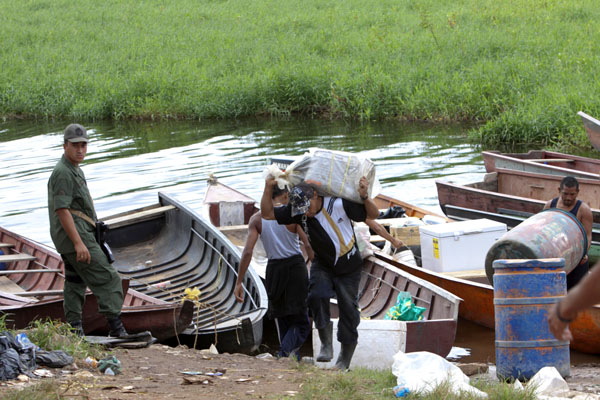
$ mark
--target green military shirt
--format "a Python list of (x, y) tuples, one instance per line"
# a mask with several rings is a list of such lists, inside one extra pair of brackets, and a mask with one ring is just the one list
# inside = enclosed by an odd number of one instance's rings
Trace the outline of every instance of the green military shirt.
[[(77, 166), (75, 166), (63, 155), (61, 159), (56, 165), (48, 182), (48, 207), (51, 237), (58, 253), (65, 254), (75, 252), (74, 245), (64, 229), (56, 213), (56, 209), (66, 208), (83, 212), (95, 221), (96, 217), (92, 199), (89, 192), (83, 171)], [(76, 228), (84, 244), (89, 247), (88, 243), (95, 241), (94, 228), (90, 223), (77, 216), (73, 216)]]

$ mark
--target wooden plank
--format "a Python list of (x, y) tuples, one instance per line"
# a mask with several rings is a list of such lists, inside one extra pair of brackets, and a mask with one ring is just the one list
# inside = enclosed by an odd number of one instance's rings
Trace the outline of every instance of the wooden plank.
[(34, 256), (27, 254), (8, 254), (6, 255), (0, 255), (0, 262), (8, 262), (27, 261), (35, 260), (38, 259)]
[(0, 248), (13, 248), (14, 246), (14, 244), (10, 243), (0, 243)]
[[(26, 303), (37, 303), (38, 301), (37, 299), (33, 299), (20, 296), (7, 292), (1, 291), (0, 289), (0, 298), (2, 298), (10, 300), (17, 302)], [(4, 309), (6, 307), (10, 308), (13, 306), (0, 306), (0, 311)]]
[(470, 278), (476, 278), (487, 277), (485, 270), (486, 269), (477, 269), (475, 270), (465, 270), (461, 271), (443, 272), (444, 275), (452, 276), (452, 277), (465, 279)]
[(22, 296), (26, 297), (33, 296), (38, 296), (63, 295), (63, 291), (62, 289), (59, 289), (55, 290), (51, 290), (29, 291), (24, 291), (12, 293), (18, 296)]
[(0, 291), (5, 292), (12, 293), (12, 294), (23, 291), (23, 288), (21, 287), (13, 281), (6, 277), (0, 276)]
[(147, 219), (157, 216), (171, 210), (176, 209), (176, 207), (171, 205), (155, 208), (148, 210), (135, 213), (103, 221), (110, 228), (116, 228), (122, 226), (131, 224)]
[(28, 269), (24, 270), (0, 270), (0, 275), (22, 274), (37, 273), (60, 273), (63, 271), (60, 269)]
[(371, 243), (375, 243), (379, 242), (386, 241), (386, 239), (379, 235), (371, 235), (370, 237), (370, 241)]
[(572, 162), (576, 161), (572, 159), (556, 158), (549, 158), (545, 159), (523, 159), (524, 161), (541, 162)]

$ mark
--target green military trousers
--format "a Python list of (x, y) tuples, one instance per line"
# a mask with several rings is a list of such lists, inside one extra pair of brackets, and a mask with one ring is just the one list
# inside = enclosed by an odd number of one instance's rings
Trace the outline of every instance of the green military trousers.
[(77, 261), (76, 253), (62, 254), (65, 265), (64, 304), (64, 311), (67, 322), (81, 321), (86, 287), (89, 287), (98, 300), (98, 309), (99, 313), (108, 317), (114, 317), (120, 314), (124, 299), (124, 295), (120, 276), (112, 265), (108, 263), (106, 256), (102, 251), (98, 243), (94, 241), (93, 243), (85, 243), (91, 255), (91, 264)]

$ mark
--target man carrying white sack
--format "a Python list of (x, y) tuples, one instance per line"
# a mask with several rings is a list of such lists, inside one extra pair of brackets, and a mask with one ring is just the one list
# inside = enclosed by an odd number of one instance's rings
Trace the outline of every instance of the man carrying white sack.
[(375, 219), (379, 214), (377, 207), (368, 194), (369, 181), (361, 176), (357, 190), (364, 204), (355, 203), (341, 198), (326, 196), (320, 196), (314, 188), (303, 182), (293, 187), (289, 195), (289, 204), (279, 207), (273, 207), (272, 194), (276, 181), (268, 175), (261, 201), (262, 218), (276, 220), (280, 224), (300, 224), (307, 235), (315, 255), (310, 271), (308, 305), (321, 340), (321, 348), (316, 360), (320, 362), (329, 362), (333, 357), (332, 335), (333, 327), (330, 317), (330, 299), (336, 295), (339, 312), (337, 339), (341, 344), (341, 350), (334, 367), (343, 370), (348, 369), (357, 343), (360, 314), (358, 307), (358, 289), (361, 275), (362, 261), (356, 244), (352, 221), (363, 222), (368, 218)]

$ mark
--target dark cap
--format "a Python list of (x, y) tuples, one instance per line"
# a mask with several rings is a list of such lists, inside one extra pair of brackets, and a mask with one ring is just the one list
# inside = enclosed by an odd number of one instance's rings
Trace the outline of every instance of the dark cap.
[(86, 130), (82, 125), (78, 124), (70, 124), (65, 128), (64, 135), (64, 140), (74, 143), (81, 142), (89, 142), (88, 136)]
[(300, 183), (292, 188), (292, 189), (289, 193), (289, 202), (292, 208), (291, 211), (292, 217), (305, 214), (308, 212), (314, 192), (314, 189), (310, 186), (304, 183)]

